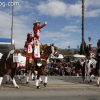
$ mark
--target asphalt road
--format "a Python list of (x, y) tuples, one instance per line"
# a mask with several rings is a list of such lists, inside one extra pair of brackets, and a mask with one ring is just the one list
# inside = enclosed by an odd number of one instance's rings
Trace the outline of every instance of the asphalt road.
[[(77, 77), (73, 76), (75, 77), (61, 76), (48, 76), (48, 83), (47, 87), (44, 87), (42, 83), (41, 85), (40, 83), (41, 89), (36, 89), (35, 82), (30, 79), (29, 82), (31, 83), (27, 84), (29, 85), (25, 84), (25, 79), (22, 79), (20, 82), (17, 77), (15, 78), (17, 82), (20, 87), (19, 89), (14, 88), (12, 84), (9, 81), (9, 84), (5, 84), (5, 79), (7, 78), (4, 78), (2, 85), (0, 89), (0, 100), (100, 100), (100, 87), (95, 86), (97, 78), (92, 80), (94, 81), (91, 83), (86, 82), (82, 83), (80, 83), (80, 81)], [(44, 81), (44, 76), (42, 78)]]

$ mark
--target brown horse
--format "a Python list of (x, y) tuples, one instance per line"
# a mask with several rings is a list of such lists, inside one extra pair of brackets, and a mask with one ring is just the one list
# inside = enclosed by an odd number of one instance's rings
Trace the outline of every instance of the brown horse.
[(13, 61), (13, 55), (9, 55), (11, 56), (7, 59), (7, 57), (9, 53), (7, 53), (3, 54), (3, 55), (0, 62), (0, 85), (1, 85), (4, 75), (8, 75), (7, 74), (11, 76), (13, 84), (15, 85), (13, 86), (19, 88), (19, 87), (16, 82), (14, 78), (15, 73), (17, 65), (16, 67), (16, 63), (11, 62)]
[[(43, 48), (43, 53), (41, 55), (40, 59), (37, 60), (37, 62), (36, 69), (38, 73), (37, 72), (37, 76), (36, 85), (38, 90), (40, 87), (38, 83), (39, 81), (39, 79), (41, 75), (45, 75), (44, 87), (45, 86), (46, 88), (47, 82), (47, 74), (45, 70), (45, 68), (47, 64), (47, 60), (52, 52), (52, 50), (51, 45), (49, 46), (44, 49)], [(55, 52), (52, 54), (56, 57), (58, 57), (58, 53), (56, 52)], [(54, 49), (56, 49), (55, 46)]]
[[(29, 58), (27, 57), (31, 58), (31, 61), (34, 63), (31, 63), (31, 66), (30, 63), (28, 61), (26, 64), (25, 69), (31, 70), (31, 73), (33, 71), (34, 73), (34, 65), (35, 63), (34, 62), (36, 61), (37, 62), (36, 69), (38, 71), (36, 84), (37, 88), (41, 88), (38, 86), (38, 80), (40, 76), (40, 75), (44, 75), (47, 76), (46, 71), (45, 73), (44, 69), (47, 63), (46, 61), (51, 53), (52, 53), (51, 46), (48, 46), (45, 50), (44, 48), (44, 52), (45, 53), (41, 54), (41, 59), (35, 60), (34, 59), (32, 58), (32, 54), (29, 54), (21, 52), (18, 50), (13, 50), (13, 53), (6, 53), (2, 56), (0, 64), (0, 85), (1, 85), (4, 75), (8, 75), (7, 74), (11, 76), (12, 80), (13, 83), (15, 87), (19, 88), (19, 87), (16, 82), (14, 78), (15, 72), (17, 68), (17, 63), (15, 62), (13, 62), (13, 56), (14, 52), (21, 53), (21, 55), (26, 57)], [(47, 83), (46, 84), (47, 80), (47, 77), (45, 80), (46, 80), (44, 84), (45, 87)], [(56, 56), (58, 56), (58, 54), (56, 53), (53, 54)], [(40, 67), (40, 63), (41, 61), (42, 65)], [(30, 66), (29, 68), (29, 64)]]
[(21, 55), (27, 58), (26, 61), (26, 66), (22, 66), (25, 68), (23, 69), (29, 70), (33, 70), (34, 62), (34, 60), (32, 58), (32, 54), (28, 54), (23, 52), (20, 52), (20, 50), (12, 50), (8, 53), (3, 54), (3, 55), (0, 62), (0, 85), (1, 85), (4, 75), (10, 75), (13, 83), (15, 87), (19, 88), (19, 87), (16, 82), (14, 78), (14, 76), (17, 69), (18, 71), (17, 62), (13, 62), (13, 56), (14, 52), (21, 53)]

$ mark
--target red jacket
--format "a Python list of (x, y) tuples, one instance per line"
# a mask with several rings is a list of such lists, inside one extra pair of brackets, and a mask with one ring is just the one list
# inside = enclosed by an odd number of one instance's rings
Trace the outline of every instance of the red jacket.
[(89, 51), (92, 51), (92, 46), (89, 46)]
[(38, 33), (37, 35), (38, 29), (40, 32), (40, 29), (44, 27), (46, 24), (44, 24), (38, 27), (36, 26), (33, 27), (34, 38), (35, 36), (38, 40), (39, 38)]
[(32, 42), (33, 37), (32, 36), (28, 36), (27, 39), (28, 44), (29, 43)]

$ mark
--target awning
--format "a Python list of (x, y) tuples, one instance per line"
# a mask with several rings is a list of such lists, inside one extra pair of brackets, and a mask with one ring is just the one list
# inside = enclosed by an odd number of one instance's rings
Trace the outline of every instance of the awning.
[(85, 58), (87, 56), (84, 55), (76, 54), (74, 55), (73, 56), (73, 57), (78, 58)]

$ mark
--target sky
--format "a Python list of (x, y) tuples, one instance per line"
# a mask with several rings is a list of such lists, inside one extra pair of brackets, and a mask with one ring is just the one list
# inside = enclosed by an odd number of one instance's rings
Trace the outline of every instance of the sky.
[[(40, 36), (40, 42), (43, 44), (49, 44), (47, 45), (54, 43), (58, 48), (62, 48), (63, 49), (68, 48), (69, 45), (71, 49), (72, 48), (77, 48), (77, 46), (80, 46), (82, 37), (82, 30), (81, 32), (82, 24), (82, 8), (81, 0), (13, 0), (14, 2), (14, 17), (13, 36), (13, 40), (14, 38), (16, 48), (24, 48), (24, 44), (26, 40), (28, 31), (33, 33), (33, 22), (34, 24), (35, 20), (39, 20), (41, 21), (41, 25), (45, 22), (47, 21), (47, 25), (43, 28), (41, 29)], [(87, 45), (89, 44), (88, 37), (91, 37), (91, 40), (92, 46), (96, 47), (97, 46), (97, 42), (100, 37), (100, 0), (85, 0), (84, 19), (84, 38)], [(11, 1), (12, 0), (0, 0), (0, 38), (11, 38), (11, 32), (12, 6), (10, 5)]]

